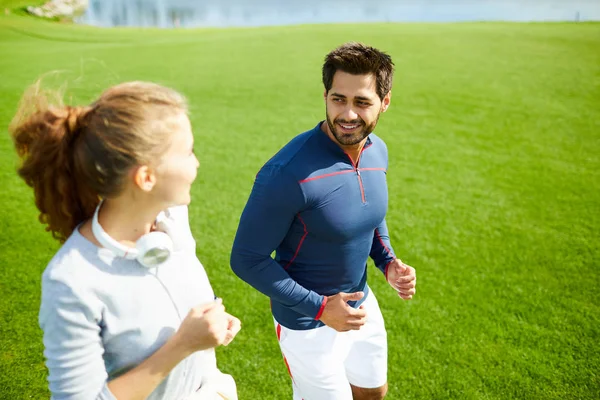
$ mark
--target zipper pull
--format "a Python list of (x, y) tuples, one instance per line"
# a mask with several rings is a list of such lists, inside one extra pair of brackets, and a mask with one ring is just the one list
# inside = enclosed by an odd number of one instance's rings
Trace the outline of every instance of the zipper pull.
[(360, 175), (360, 171), (357, 167), (356, 169), (357, 175), (360, 176), (361, 174)]

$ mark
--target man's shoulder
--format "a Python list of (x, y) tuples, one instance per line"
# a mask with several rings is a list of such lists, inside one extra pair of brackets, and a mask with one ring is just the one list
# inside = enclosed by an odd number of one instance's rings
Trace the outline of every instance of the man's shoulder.
[(374, 133), (371, 133), (369, 136), (370, 142), (371, 140), (372, 145), (379, 147), (387, 148), (387, 146), (384, 140), (380, 137)]
[(314, 127), (313, 129), (303, 132), (294, 137), (285, 145), (269, 160), (265, 164), (263, 168), (271, 169), (272, 170), (285, 171), (294, 175), (293, 171), (298, 167), (296, 166), (303, 164), (302, 160), (314, 154), (312, 150), (312, 138), (314, 137), (315, 129)]
[(374, 133), (369, 134), (369, 143), (366, 145), (371, 149), (371, 153), (377, 155), (377, 157), (383, 157), (387, 159), (388, 151), (387, 146), (383, 139), (382, 139)]

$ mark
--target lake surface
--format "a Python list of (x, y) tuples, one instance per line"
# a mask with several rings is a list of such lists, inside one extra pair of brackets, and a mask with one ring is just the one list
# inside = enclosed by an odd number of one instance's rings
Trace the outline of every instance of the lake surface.
[(166, 28), (179, 27), (210, 27), (282, 25), (316, 23), (391, 22), (445, 22), (468, 21), (579, 21), (600, 20), (600, 0), (301, 0), (215, 0), (211, 1), (195, 0), (89, 0), (88, 10), (77, 22), (99, 26), (150, 26)]

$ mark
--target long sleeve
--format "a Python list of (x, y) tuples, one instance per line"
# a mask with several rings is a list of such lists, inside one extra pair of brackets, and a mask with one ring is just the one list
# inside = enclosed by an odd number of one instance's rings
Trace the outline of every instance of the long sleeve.
[(96, 321), (90, 307), (69, 287), (60, 281), (54, 280), (44, 275), (42, 287), (42, 298), (39, 319), (40, 326), (44, 332), (43, 339), (45, 349), (44, 353), (49, 373), (48, 380), (52, 398), (56, 400), (78, 399), (116, 400), (107, 387), (107, 374), (103, 359), (104, 348), (101, 341), (99, 321)]
[(241, 217), (230, 260), (233, 271), (243, 280), (267, 296), (301, 314), (317, 319), (325, 303), (323, 296), (303, 287), (293, 280), (280, 264), (271, 257), (272, 252), (281, 244), (294, 220), (295, 216), (300, 212), (305, 202), (303, 194), (295, 180), (277, 167), (265, 166), (257, 175), (253, 189)]
[(396, 259), (393, 249), (391, 245), (387, 225), (385, 219), (383, 219), (379, 226), (374, 230), (373, 239), (370, 255), (378, 269), (380, 269), (387, 277), (387, 267), (392, 261)]

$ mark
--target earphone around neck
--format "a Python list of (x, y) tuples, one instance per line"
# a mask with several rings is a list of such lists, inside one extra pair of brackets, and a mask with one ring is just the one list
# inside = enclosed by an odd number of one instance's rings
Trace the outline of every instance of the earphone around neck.
[(117, 256), (132, 260), (135, 259), (143, 266), (147, 268), (153, 268), (167, 261), (173, 252), (173, 241), (169, 235), (168, 216), (162, 211), (157, 217), (156, 222), (157, 231), (152, 231), (144, 235), (136, 241), (135, 247), (129, 247), (120, 243), (105, 232), (98, 220), (98, 215), (103, 201), (101, 201), (96, 208), (92, 221), (92, 231), (95, 237), (102, 246), (114, 252)]

